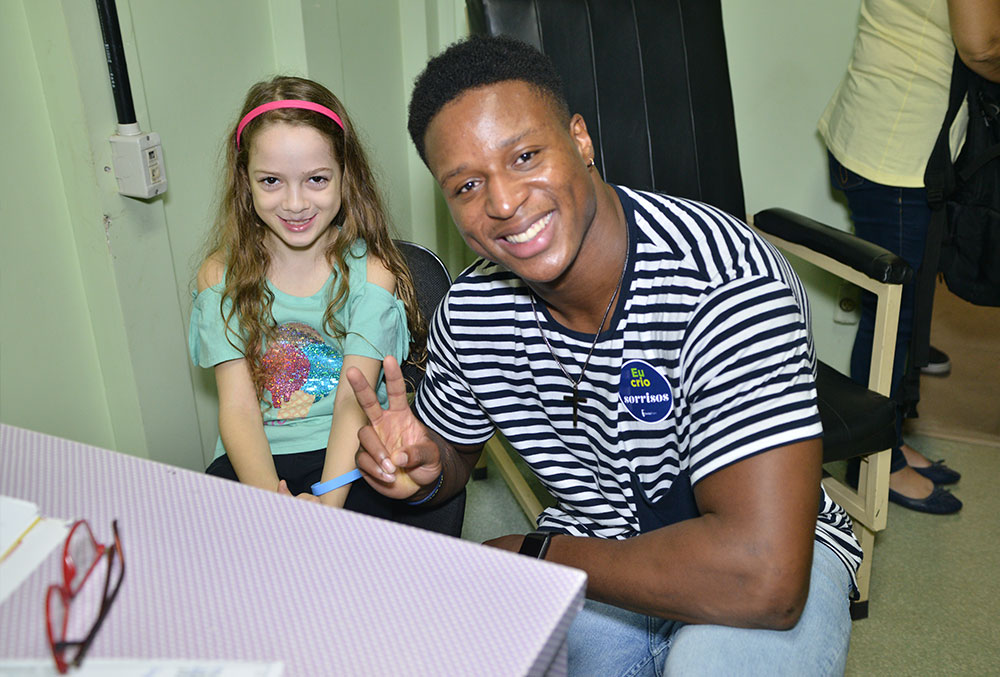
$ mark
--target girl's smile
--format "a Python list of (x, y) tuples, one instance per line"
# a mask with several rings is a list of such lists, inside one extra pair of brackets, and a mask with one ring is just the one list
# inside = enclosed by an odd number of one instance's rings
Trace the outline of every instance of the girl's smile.
[(309, 227), (313, 222), (316, 216), (312, 216), (307, 219), (295, 219), (295, 220), (279, 217), (289, 230), (296, 232), (301, 232), (309, 228)]

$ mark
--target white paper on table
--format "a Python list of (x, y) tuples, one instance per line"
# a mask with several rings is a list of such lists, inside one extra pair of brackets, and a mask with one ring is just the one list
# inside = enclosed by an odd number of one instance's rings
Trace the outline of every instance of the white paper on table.
[(32, 502), (7, 496), (0, 496), (0, 557), (2, 557), (31, 526), (39, 516), (38, 506)]
[[(87, 657), (80, 668), (73, 669), (71, 674), (75, 677), (282, 677), (284, 665), (280, 662), (265, 662), (202, 660), (150, 659), (103, 659)], [(58, 677), (53, 660), (26, 659), (22, 660), (0, 660), (0, 677)]]
[(64, 541), (68, 532), (68, 525), (61, 520), (39, 516), (37, 506), (31, 502), (0, 495), (0, 529), (2, 529), (2, 547), (0, 565), (0, 604), (45, 560), (52, 551)]

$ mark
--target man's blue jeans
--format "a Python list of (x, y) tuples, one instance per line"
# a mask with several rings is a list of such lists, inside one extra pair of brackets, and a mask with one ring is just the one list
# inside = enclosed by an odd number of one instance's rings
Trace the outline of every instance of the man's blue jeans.
[(815, 543), (808, 601), (795, 628), (785, 631), (737, 628), (718, 625), (695, 625), (651, 617), (589, 600), (570, 628), (568, 654), (569, 674), (574, 677), (656, 676), (730, 676), (734, 675), (801, 676), (844, 675), (851, 625), (849, 610), (850, 576), (844, 564), (826, 546)]
[[(857, 236), (883, 247), (903, 258), (916, 273), (923, 259), (931, 213), (924, 188), (900, 188), (875, 183), (843, 167), (833, 156), (829, 154), (830, 176), (832, 186), (846, 195)], [(851, 358), (851, 378), (860, 383), (868, 384), (873, 337), (876, 300), (873, 294), (863, 292), (861, 302), (861, 317)], [(898, 397), (906, 366), (909, 346), (912, 334), (915, 302), (915, 284), (911, 282), (903, 285), (891, 384), (891, 397)], [(890, 472), (895, 472), (907, 466), (901, 449), (902, 407), (897, 407), (897, 441), (891, 452)]]

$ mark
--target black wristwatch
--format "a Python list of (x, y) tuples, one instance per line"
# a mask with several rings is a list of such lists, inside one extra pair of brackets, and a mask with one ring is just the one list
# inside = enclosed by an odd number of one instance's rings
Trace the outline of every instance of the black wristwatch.
[(535, 531), (525, 535), (518, 553), (538, 559), (544, 559), (553, 535), (552, 531)]

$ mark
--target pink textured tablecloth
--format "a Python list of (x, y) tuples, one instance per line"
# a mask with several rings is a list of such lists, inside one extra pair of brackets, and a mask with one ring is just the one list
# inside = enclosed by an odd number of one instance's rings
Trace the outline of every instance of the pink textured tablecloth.
[[(111, 542), (111, 521), (117, 517), (127, 568), (120, 594), (88, 655), (103, 657), (219, 659), (285, 662), (285, 675), (492, 675), (557, 674), (565, 671), (565, 636), (570, 623), (582, 605), (586, 578), (583, 572), (366, 516), (307, 503), (205, 475), (0, 424), (0, 494), (37, 502), (43, 515), (64, 519), (87, 518), (101, 542)], [(43, 593), (59, 576), (59, 558), (55, 551), (0, 607), (0, 658), (33, 658), (50, 656), (45, 636)]]

